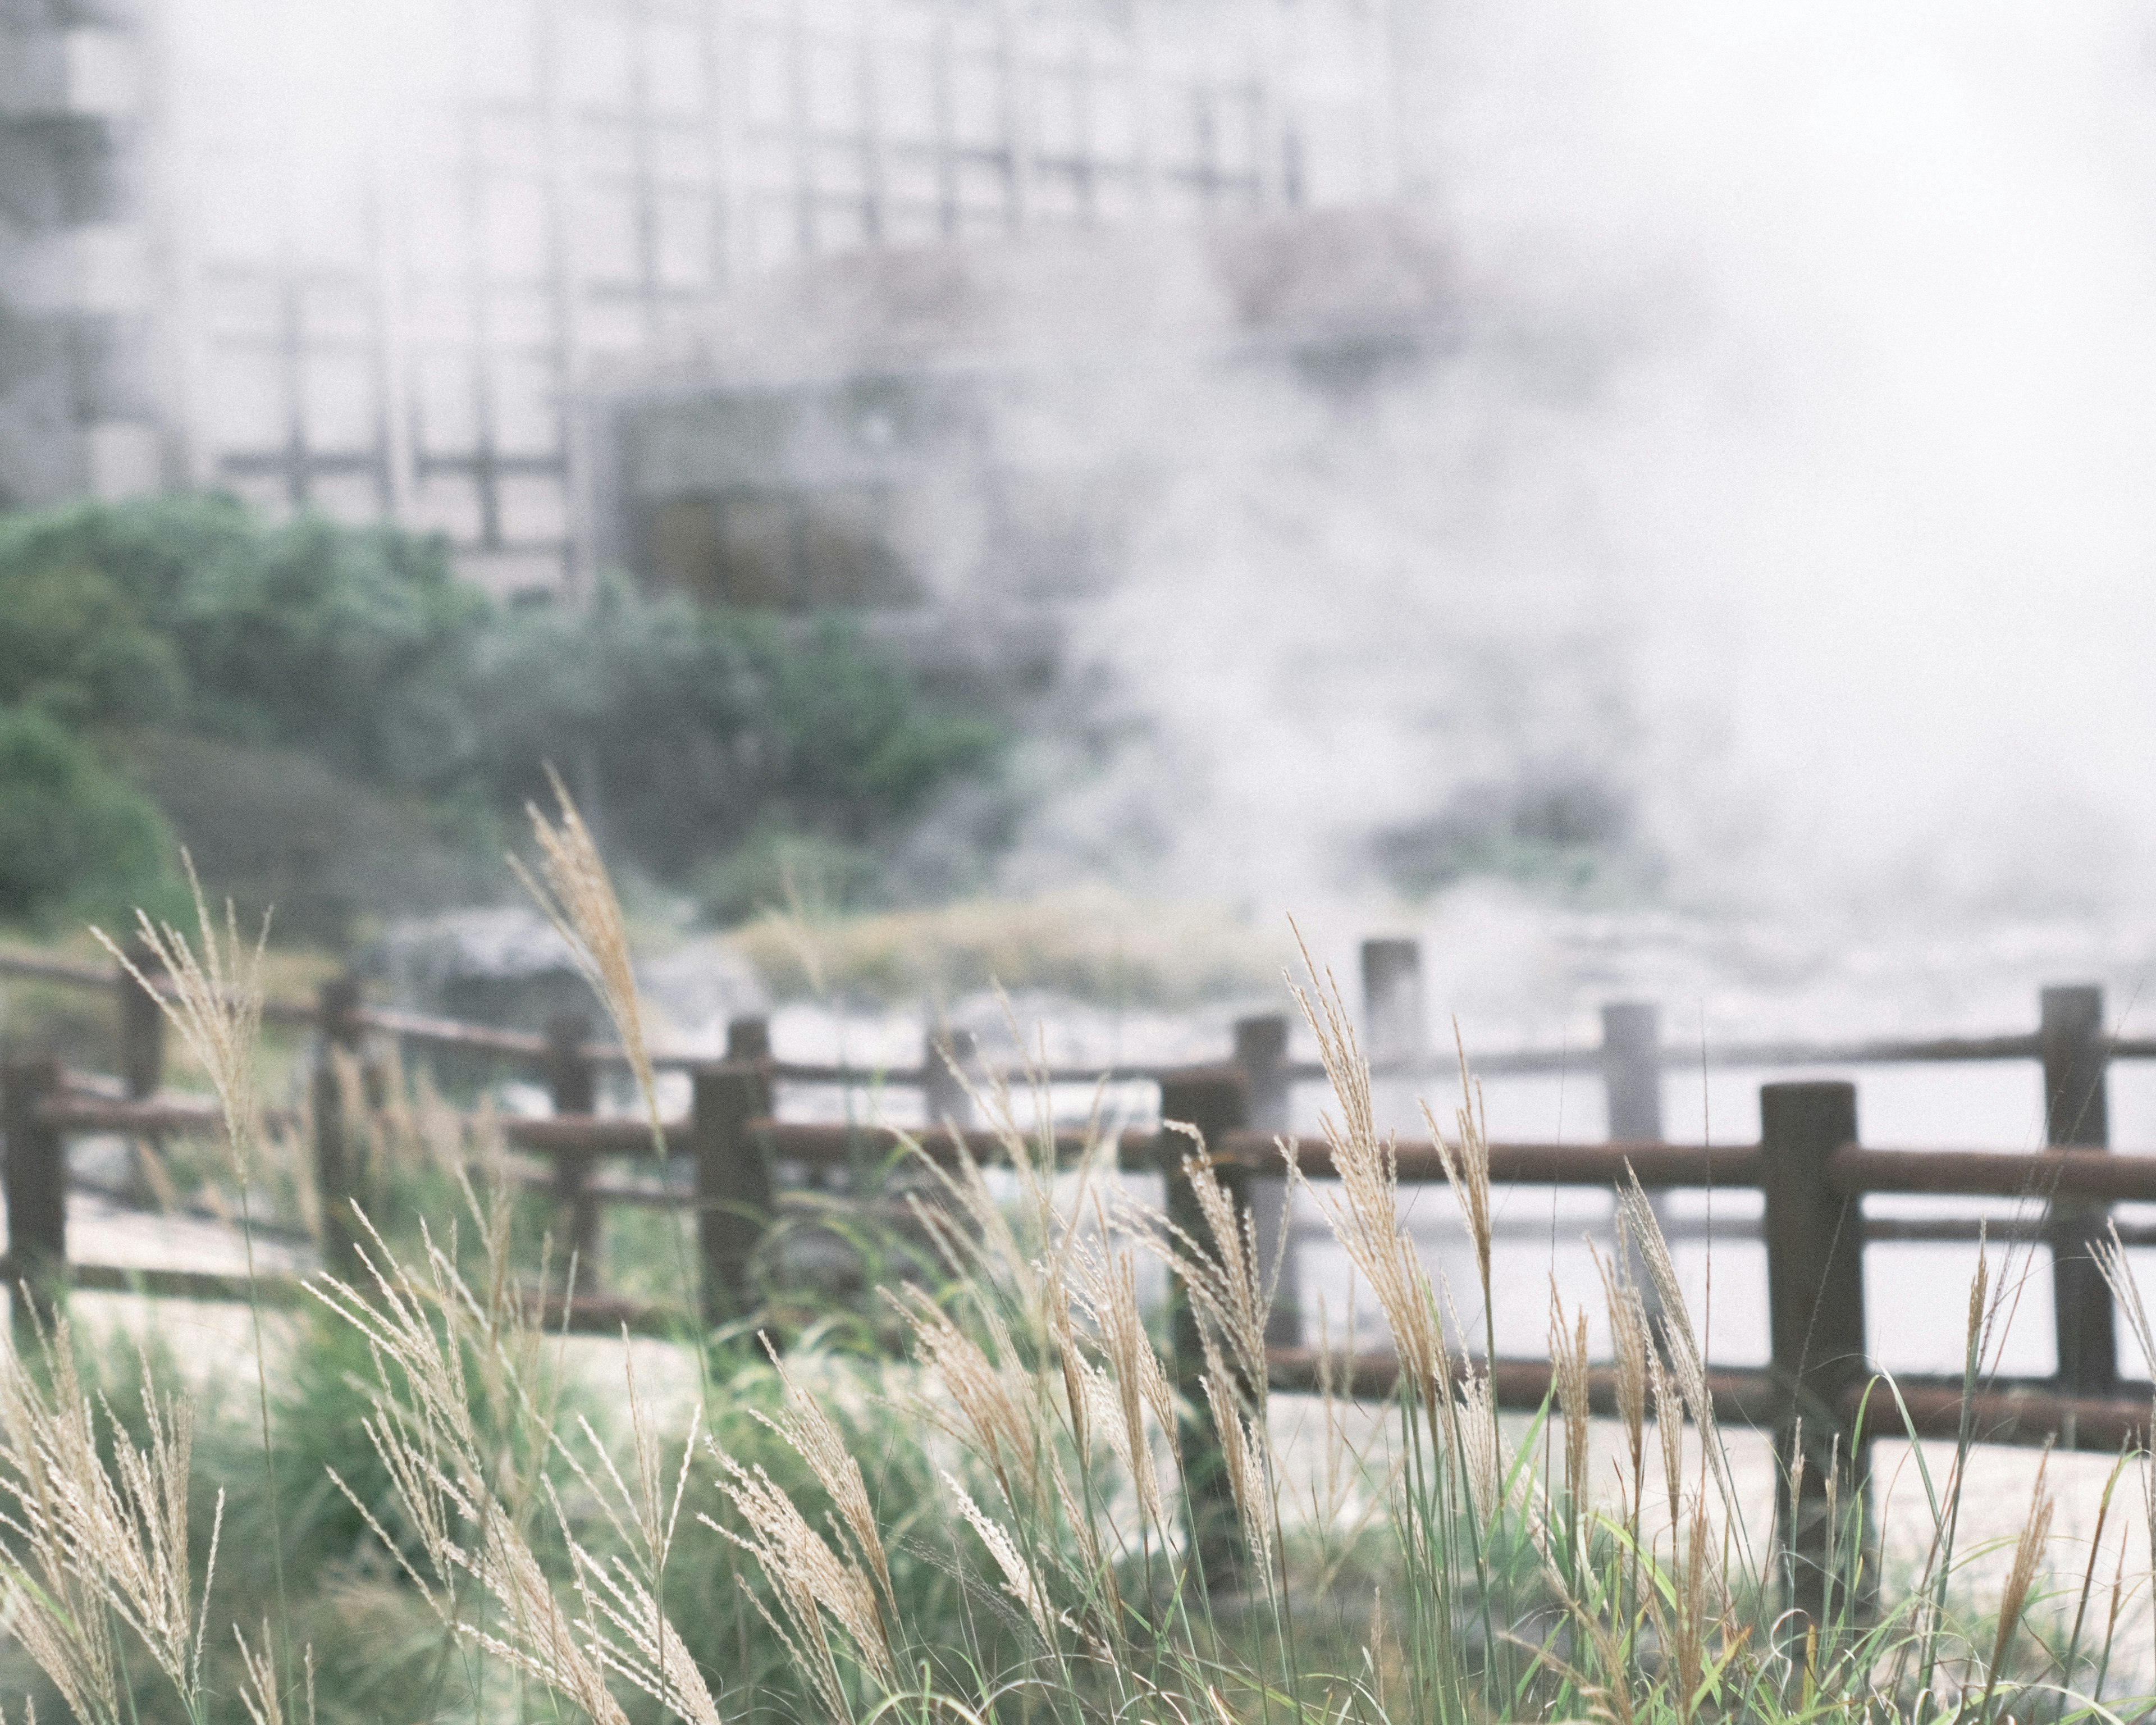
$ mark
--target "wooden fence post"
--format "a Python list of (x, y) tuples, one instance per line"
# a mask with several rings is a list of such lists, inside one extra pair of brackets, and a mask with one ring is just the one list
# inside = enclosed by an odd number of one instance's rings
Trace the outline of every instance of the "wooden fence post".
[(753, 1310), (752, 1260), (773, 1210), (773, 1183), (763, 1149), (747, 1129), (751, 1122), (769, 1116), (773, 1088), (764, 1060), (731, 1060), (697, 1070), (694, 1075), (691, 1122), (701, 1267), (701, 1306), (706, 1327), (742, 1318)]
[[(1268, 1317), (1266, 1341), (1272, 1347), (1298, 1347), (1302, 1338), (1297, 1254), (1292, 1231), (1291, 1187), (1283, 1170), (1280, 1175), (1254, 1172), (1250, 1175), (1250, 1194), (1261, 1264), (1269, 1274), (1277, 1260), (1279, 1276), (1275, 1301)], [(1245, 1077), (1247, 1126), (1254, 1130), (1285, 1134), (1291, 1127), (1291, 1090), (1286, 1059), (1289, 1024), (1284, 1016), (1275, 1014), (1239, 1019), (1234, 1025), (1234, 1063)]]
[[(116, 968), (115, 982), (118, 999), (121, 1075), (129, 1098), (141, 1100), (155, 1095), (161, 1086), (164, 1063), (166, 1019), (158, 999), (124, 966)], [(164, 970), (149, 942), (138, 934), (128, 942), (127, 957), (143, 977), (155, 982)]]
[(35, 1347), (36, 1329), (23, 1298), (26, 1286), (31, 1299), (49, 1307), (64, 1290), (66, 1277), (66, 1162), (64, 1135), (38, 1117), (41, 1105), (63, 1088), (62, 1065), (56, 1056), (9, 1062), (0, 1067), (0, 1131), (5, 1134), (5, 1162), (0, 1164), (0, 1193), (4, 1193), (8, 1226), (9, 1303), (18, 1349)]
[[(2111, 1295), (2097, 1267), (2092, 1247), (2103, 1237), (2107, 1213), (2102, 1206), (2054, 1204), (2044, 1230), (2053, 1260), (2057, 1385), (2062, 1393), (2087, 1397), (2109, 1396), (2118, 1387), (2115, 1318)], [(2101, 988), (2087, 985), (2045, 988), (2040, 997), (2040, 1040), (2044, 1076), (2047, 1145), (2056, 1147), (2108, 1147), (2107, 1084), (2108, 1041)]]
[(768, 1020), (762, 1017), (751, 1015), (732, 1019), (727, 1024), (726, 1060), (732, 1062), (768, 1060), (772, 1056)]
[[(1777, 1548), (1788, 1565), (1789, 1604), (1817, 1623), (1822, 1614), (1828, 1580), (1827, 1471), (1838, 1468), (1841, 1505), (1864, 1486), (1866, 1467), (1843, 1414), (1844, 1397), (1867, 1373), (1861, 1203), (1837, 1194), (1828, 1178), (1833, 1153), (1857, 1137), (1855, 1086), (1845, 1081), (1766, 1084), (1760, 1093), (1772, 1370), (1777, 1393)], [(1789, 1473), (1801, 1441), (1804, 1466), (1800, 1492), (1791, 1502)], [(1871, 1508), (1863, 1511), (1868, 1548)]]
[(1360, 948), (1367, 1055), (1373, 1061), (1427, 1059), (1430, 1051), (1424, 1007), (1419, 945), (1414, 939), (1366, 939)]
[(321, 1255), (324, 1270), (338, 1278), (350, 1280), (358, 1269), (352, 1203), (359, 1194), (357, 1143), (346, 1115), (344, 1087), (337, 1067), (337, 1055), (357, 1055), (363, 1031), (357, 1017), (361, 993), (357, 979), (346, 974), (323, 982), (318, 991), (318, 1040), (311, 1086), (316, 1178), (321, 1232)]
[(972, 1030), (947, 1027), (941, 1030), (932, 1029), (925, 1038), (922, 1058), (922, 1093), (925, 1123), (932, 1129), (949, 1122), (963, 1128), (973, 1124), (973, 1101), (967, 1089), (951, 1068), (953, 1061), (963, 1070), (969, 1069), (978, 1058), (978, 1040)]
[[(125, 949), (128, 963), (116, 965), (115, 976), (120, 1043), (119, 1072), (129, 1099), (141, 1101), (152, 1096), (161, 1089), (165, 1060), (166, 1017), (157, 997), (136, 975), (154, 983), (165, 977), (165, 968), (151, 943), (139, 932), (129, 939)], [(131, 1138), (129, 1144), (129, 1188), (136, 1203), (154, 1202), (159, 1189), (150, 1167), (157, 1153), (155, 1135)]]
[[(1189, 1408), (1182, 1450), (1184, 1496), (1194, 1549), (1209, 1589), (1232, 1586), (1245, 1548), (1221, 1445), (1201, 1383), (1205, 1367), (1197, 1315), (1179, 1282), (1171, 1276), (1169, 1289), (1172, 1368), (1177, 1389)], [(1220, 1139), (1245, 1123), (1248, 1103), (1243, 1075), (1233, 1066), (1187, 1069), (1163, 1076), (1161, 1082), (1162, 1130), (1156, 1142), (1156, 1162), (1164, 1181), (1167, 1217), (1191, 1240), (1209, 1252), (1212, 1240), (1184, 1164), (1199, 1148), (1185, 1132), (1169, 1129), (1166, 1122), (1181, 1122), (1198, 1129), (1240, 1216), (1248, 1209), (1250, 1182), (1245, 1169), (1218, 1160)]]
[[(596, 1111), (598, 1069), (583, 1050), (592, 1032), (589, 1016), (572, 1009), (553, 1014), (547, 1021), (545, 1070), (555, 1117), (591, 1117)], [(553, 1174), (557, 1207), (567, 1223), (566, 1246), (575, 1257), (578, 1281), (596, 1276), (599, 1241), (599, 1209), (588, 1193), (596, 1159), (588, 1150), (565, 1149), (555, 1153)], [(566, 1260), (562, 1266), (565, 1278), (569, 1271)]]
[(1601, 1063), (1607, 1106), (1608, 1137), (1614, 1142), (1659, 1142), (1663, 1137), (1657, 1006), (1650, 1003), (1625, 1002), (1607, 1004), (1601, 1009), (1602, 1039)]

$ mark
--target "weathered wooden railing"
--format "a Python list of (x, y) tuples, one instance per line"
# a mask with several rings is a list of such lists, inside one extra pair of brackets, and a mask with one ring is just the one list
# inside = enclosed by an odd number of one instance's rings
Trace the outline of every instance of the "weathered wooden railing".
[[(1859, 1457), (1892, 1404), (1872, 1396), (1867, 1430), (1855, 1424), (1869, 1374), (1861, 1254), (1867, 1241), (1974, 1239), (1977, 1217), (1865, 1218), (1866, 1193), (2023, 1198), (2042, 1214), (2005, 1230), (2051, 1248), (2057, 1320), (2057, 1372), (2047, 1381), (1986, 1382), (1968, 1406), (1979, 1440), (2110, 1448), (2147, 1434), (2147, 1396), (2120, 1393), (2112, 1304), (2088, 1249), (2112, 1203), (2156, 1200), (2156, 1156), (2110, 1154), (2106, 1075), (2112, 1060), (2156, 1058), (2156, 1040), (2108, 1035), (2098, 989), (2045, 988), (2034, 1032), (1982, 1037), (1674, 1047), (1660, 1040), (1653, 1006), (1625, 1002), (1604, 1008), (1599, 1048), (1501, 1051), (1473, 1062), (1486, 1076), (1597, 1071), (1606, 1091), (1609, 1142), (1493, 1145), (1491, 1177), (1503, 1184), (1748, 1188), (1763, 1191), (1771, 1358), (1766, 1371), (1716, 1371), (1712, 1389), (1730, 1414), (1774, 1430), (1786, 1457), (1802, 1417), (1809, 1488), (1823, 1491), (1826, 1456)], [(952, 1069), (976, 1064), (963, 1034), (929, 1039), (918, 1066), (889, 1070), (774, 1060), (763, 1020), (736, 1020), (723, 1060), (667, 1053), (658, 1063), (691, 1077), (690, 1113), (664, 1128), (665, 1166), (686, 1161), (690, 1182), (628, 1184), (603, 1178), (606, 1161), (652, 1156), (644, 1122), (595, 1115), (601, 1072), (624, 1058), (569, 1014), (536, 1034), (365, 1006), (352, 980), (325, 983), (314, 1003), (271, 1002), (264, 1017), (318, 1033), (311, 1114), (326, 1264), (348, 1267), (352, 1131), (335, 1055), (362, 1059), (370, 1034), (506, 1061), (544, 1075), (555, 1116), (502, 1122), (511, 1146), (543, 1162), (571, 1242), (591, 1261), (604, 1204), (652, 1204), (693, 1209), (699, 1240), (701, 1321), (740, 1316), (752, 1304), (751, 1270), (785, 1168), (826, 1168), (896, 1147), (892, 1129), (782, 1121), (774, 1108), (779, 1085), (918, 1087), (932, 1127), (917, 1136), (931, 1155), (997, 1154), (995, 1134), (968, 1127), (967, 1098)], [(66, 1245), (66, 1139), (85, 1132), (141, 1135), (214, 1128), (213, 1110), (162, 1092), (163, 1020), (156, 1004), (124, 971), (0, 954), (0, 974), (117, 990), (121, 1078), (79, 1082), (49, 1060), (10, 1062), (0, 1074), (10, 1281), (223, 1298), (239, 1292), (236, 1278), (121, 1269), (71, 1260)], [(1661, 1141), (1661, 1082), (1665, 1068), (1809, 1066), (2004, 1060), (2041, 1062), (2050, 1149), (2027, 1154), (1868, 1149), (1858, 1143), (1854, 1087), (1843, 1082), (1768, 1084), (1761, 1091), (1762, 1143), (1702, 1147)], [(1289, 1137), (1293, 1086), (1323, 1076), (1314, 1064), (1290, 1060), (1284, 1018), (1239, 1020), (1231, 1061), (1216, 1067), (1079, 1067), (1049, 1072), (1051, 1082), (1145, 1080), (1159, 1086), (1161, 1117), (1199, 1125), (1228, 1187), (1269, 1238), (1281, 1224), (1282, 1142), (1312, 1179), (1332, 1171), (1323, 1140)], [(1364, 1034), (1381, 1076), (1441, 1076), (1420, 1017), (1419, 957), (1410, 942), (1371, 942), (1363, 951)], [(1392, 1363), (1368, 1358), (1322, 1362), (1299, 1346), (1291, 1279), (1274, 1335), (1274, 1375), (1286, 1387), (1329, 1378), (1357, 1393), (1384, 1393)], [(1121, 1134), (1116, 1160), (1163, 1178), (1170, 1214), (1194, 1230), (1182, 1134), (1148, 1129)], [(1921, 1435), (1958, 1432), (1965, 1401), (1959, 1379), (1901, 1378), (1901, 1399)], [(1549, 1392), (1546, 1362), (1498, 1360), (1489, 1366), (1501, 1404), (1538, 1407)], [(690, 1322), (591, 1298), (563, 1317), (611, 1328), (626, 1319)], [(1398, 1167), (1405, 1182), (1443, 1178), (1434, 1152), (1405, 1144)], [(1199, 1358), (1186, 1312), (1174, 1318), (1177, 1373), (1188, 1385)], [(1818, 1504), (1794, 1507), (1799, 1555), (1811, 1544)], [(2156, 1228), (2122, 1229), (2128, 1243), (2156, 1243)]]
[[(1488, 1077), (1579, 1073), (1600, 1078), (1611, 1139), (1643, 1143), (1662, 1137), (1661, 1081), (1666, 1069), (1810, 1067), (1875, 1064), (2035, 1060), (2042, 1066), (2049, 1144), (2097, 1148), (2109, 1141), (2105, 1074), (2111, 1060), (2156, 1058), (2156, 1040), (2108, 1036), (2097, 988), (2045, 988), (2034, 1031), (1989, 1036), (1816, 1042), (1780, 1040), (1686, 1046), (1662, 1042), (1653, 1004), (1616, 1002), (1603, 1008), (1599, 1047), (1502, 1050), (1477, 1055), (1475, 1070)], [(588, 1018), (558, 1014), (543, 1032), (470, 1024), (365, 1004), (354, 978), (327, 981), (312, 1002), (273, 999), (264, 1009), (270, 1023), (314, 1029), (321, 1053), (314, 1087), (318, 1180), (326, 1192), (348, 1189), (343, 1101), (328, 1055), (336, 1049), (359, 1060), (373, 1038), (513, 1065), (544, 1077), (557, 1117), (588, 1117), (598, 1102), (600, 1074), (624, 1062), (619, 1048), (593, 1040)], [(2102, 1213), (2061, 1202), (2043, 1219), (2042, 1235), (2051, 1249), (2061, 1387), (2102, 1396), (2118, 1379), (2112, 1307), (2087, 1250)], [(919, 1090), (929, 1120), (965, 1119), (966, 1096), (951, 1067), (975, 1065), (972, 1040), (963, 1030), (926, 1037), (918, 1065), (889, 1068), (771, 1060), (767, 1028), (747, 1019), (730, 1027), (728, 1059), (763, 1060), (767, 1083)], [(1364, 1041), (1381, 1077), (1445, 1079), (1449, 1063), (1434, 1053), (1424, 1013), (1419, 948), (1410, 940), (1371, 940), (1361, 949)], [(163, 1016), (150, 995), (119, 967), (0, 951), (0, 975), (113, 991), (120, 1031), (119, 1079), (95, 1085), (101, 1093), (141, 1102), (157, 1096), (165, 1062)], [(1316, 1063), (1289, 1060), (1287, 1020), (1267, 1015), (1236, 1023), (1230, 1060), (1244, 1075), (1251, 1125), (1274, 1132), (1291, 1124), (1293, 1088), (1324, 1077)], [(578, 1247), (588, 1270), (595, 1264), (599, 1205), (641, 1194), (594, 1183), (603, 1156), (570, 1132), (527, 1146), (552, 1158), (552, 1183), (563, 1207), (565, 1242)], [(1973, 1219), (1879, 1218), (1866, 1225), (1872, 1239), (1971, 1239)], [(1301, 1340), (1292, 1234), (1271, 1339), (1286, 1347)], [(1261, 1235), (1270, 1244), (1286, 1224), (1282, 1182), (1258, 1176), (1251, 1191)], [(1054, 1070), (1050, 1081), (1087, 1084), (1106, 1079), (1159, 1082), (1163, 1068), (1141, 1064)], [(711, 1063), (708, 1055), (662, 1050), (656, 1065), (692, 1073)], [(1717, 1232), (1743, 1234), (1742, 1223), (1718, 1224)]]

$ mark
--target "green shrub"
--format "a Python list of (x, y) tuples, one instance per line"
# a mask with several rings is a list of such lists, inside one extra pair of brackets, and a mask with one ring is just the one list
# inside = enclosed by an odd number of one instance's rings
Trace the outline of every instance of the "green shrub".
[(0, 637), (0, 705), (33, 706), (66, 723), (78, 725), (115, 719), (134, 722), (163, 720), (177, 706), (184, 684), (172, 642), (146, 626), (132, 601), (105, 572), (90, 563), (43, 562), (0, 566), (0, 614), (8, 622)]
[(170, 909), (175, 887), (171, 843), (160, 814), (126, 778), (102, 761), (95, 747), (33, 706), (0, 708), (0, 919), (36, 922), (64, 910), (109, 919), (124, 914), (131, 905)]
[(587, 611), (547, 604), (508, 611), (485, 633), (461, 696), (464, 732), (474, 740), (462, 786), (466, 793), (510, 809), (545, 793), (544, 762), (558, 764), (614, 845), (661, 878), (681, 880), (712, 855), (788, 834), (842, 847), (866, 845), (903, 829), (946, 783), (991, 768), (1003, 743), (1002, 729), (988, 714), (932, 701), (906, 671), (836, 618), (802, 624), (767, 615), (696, 608), (680, 598), (646, 598), (624, 583), (608, 586)]
[[(0, 646), (0, 700), (36, 707), (80, 730), (131, 730), (154, 785), (177, 738), (310, 757), (351, 793), (357, 822), (365, 792), (382, 793), (471, 852), (495, 857), (527, 798), (544, 794), (548, 762), (565, 773), (624, 861), (665, 881), (689, 884), (699, 865), (762, 834), (784, 834), (870, 859), (919, 818), (942, 787), (991, 768), (1004, 741), (993, 714), (927, 696), (907, 670), (839, 619), (788, 619), (644, 597), (624, 580), (607, 583), (589, 607), (542, 603), (500, 607), (454, 574), (440, 540), (309, 518), (268, 527), (230, 497), (176, 495), (0, 516), (0, 610), (13, 625)], [(245, 881), (208, 867), (213, 889), (247, 891), (282, 871), (311, 899), (339, 900), (328, 921), (415, 901), (395, 869), (326, 883), (317, 858), (249, 868)], [(167, 803), (182, 835), (204, 858), (234, 849), (231, 823), (197, 821)], [(331, 824), (314, 819), (295, 844)]]
[[(264, 528), (236, 501), (224, 496), (169, 495), (113, 503), (85, 502), (0, 520), (0, 590), (57, 584), (85, 606), (100, 578), (126, 611), (126, 622), (162, 641), (179, 681), (184, 728), (233, 741), (276, 742), (315, 752), (335, 767), (364, 778), (394, 779), (434, 748), (415, 685), (465, 649), (490, 610), (484, 595), (455, 578), (441, 542), (385, 528), (350, 528), (314, 517)], [(133, 721), (163, 716), (116, 699), (70, 718)]]

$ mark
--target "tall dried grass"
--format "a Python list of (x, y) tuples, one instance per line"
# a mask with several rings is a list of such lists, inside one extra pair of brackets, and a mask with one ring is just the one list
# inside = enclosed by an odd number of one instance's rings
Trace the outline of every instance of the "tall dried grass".
[[(2118, 1553), (2106, 1597), (2092, 1541), (2076, 1589), (2054, 1582), (2058, 1538), (2041, 1475), (1993, 1613), (1953, 1607), (1968, 1431), (1931, 1506), (1934, 1536), (1920, 1572), (1888, 1589), (1842, 1467), (1825, 1481), (1830, 1583), (1813, 1619), (1784, 1612), (1785, 1579), (1757, 1562), (1697, 1337), (1656, 1218), (1636, 1184), (1620, 1194), (1619, 1248), (1601, 1263), (1620, 1447), (1606, 1482), (1593, 1469), (1588, 1316), (1551, 1295), (1552, 1399), (1524, 1435), (1500, 1418), (1486, 1358), (1471, 1356), (1403, 1224), (1394, 1158), (1338, 988), (1315, 969), (1300, 997), (1336, 1092), (1325, 1127), (1341, 1180), (1306, 1191), (1384, 1312), (1399, 1357), (1399, 1394), (1382, 1444), (1354, 1455), (1330, 1405), (1328, 1476), (1365, 1481), (1373, 1511), (1336, 1486), (1294, 1517), (1263, 1343), (1274, 1276), (1199, 1142), (1186, 1164), (1202, 1228), (1183, 1233), (1111, 1182), (1105, 1140), (1074, 1169), (1060, 1168), (1040, 1092), (998, 1082), (975, 1096), (999, 1144), (998, 1166), (925, 1164), (916, 1211), (947, 1262), (949, 1286), (891, 1291), (915, 1362), (877, 1403), (824, 1395), (834, 1362), (773, 1358), (778, 1394), (759, 1425), (737, 1418), (721, 1371), (680, 1434), (661, 1435), (631, 1373), (619, 1431), (563, 1417), (531, 1303), (517, 1292), (502, 1191), (464, 1188), (470, 1219), (400, 1253), (370, 1230), (359, 1280), (315, 1284), (321, 1306), (365, 1345), (368, 1439), (388, 1486), (377, 1500), (338, 1482), (441, 1635), (477, 1663), (464, 1692), (479, 1717), (557, 1709), (607, 1725), (662, 1717), (711, 1725), (762, 1712), (870, 1725), (891, 1714), (957, 1725), (1318, 1720), (1345, 1725), (1595, 1718), (1625, 1725), (1722, 1720), (2113, 1718), (2143, 1703), (2107, 1696), (2134, 1576)], [(213, 1697), (199, 1675), (213, 1603), (186, 1514), (189, 1416), (170, 1398), (145, 1401), (141, 1441), (97, 1419), (62, 1332), (38, 1361), (0, 1366), (0, 1590), (8, 1623), (80, 1720), (131, 1725), (129, 1649), (140, 1650), (196, 1725), (234, 1697), (257, 1725), (313, 1714), (312, 1664), (282, 1625), (239, 1637), (240, 1694)], [(544, 887), (627, 1041), (639, 1023), (618, 911), (591, 839), (564, 795), (558, 823), (538, 819)], [(1485, 1313), (1495, 1300), (1488, 1148), (1478, 1101), (1463, 1069), (1463, 1102), (1438, 1142), (1469, 1231)], [(1202, 1358), (1196, 1406), (1183, 1399), (1138, 1300), (1140, 1255), (1163, 1261), (1189, 1303)], [(742, 1558), (734, 1646), (668, 1604), (720, 1549)], [(1322, 1594), (1342, 1572), (1336, 1516), (1373, 1516), (1385, 1541), (1359, 1622)], [(230, 983), (207, 958), (187, 1012), (234, 1073), (244, 1021), (220, 1016)], [(1224, 1541), (1194, 1510), (1199, 1446), (1218, 1442), (1235, 1525)], [(1995, 1312), (1984, 1261), (1971, 1296), (1968, 1379), (1973, 1387)], [(2156, 1338), (2116, 1241), (2103, 1265), (2153, 1363)], [(896, 1449), (911, 1453), (906, 1500), (875, 1486)], [(1561, 1461), (1545, 1476), (1535, 1435), (1553, 1420)], [(917, 1576), (952, 1582), (929, 1610)], [(2156, 1562), (2156, 1498), (2143, 1506)]]

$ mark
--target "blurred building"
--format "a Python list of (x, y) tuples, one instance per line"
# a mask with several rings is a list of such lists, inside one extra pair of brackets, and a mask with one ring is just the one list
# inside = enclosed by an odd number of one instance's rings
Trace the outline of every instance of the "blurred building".
[[(1366, 203), (1394, 189), (1394, 39), (1385, 0), (0, 0), (0, 506), (184, 484), (227, 487), (262, 505), (443, 531), (468, 571), (501, 591), (577, 584), (604, 554), (632, 555), (685, 584), (697, 563), (745, 571), (757, 558), (706, 546), (787, 542), (789, 574), (724, 576), (723, 589), (860, 593), (900, 577), (857, 501), (673, 509), (591, 439), (589, 380), (723, 319), (729, 294), (807, 254), (947, 252), (1050, 229), (1111, 229)], [(900, 442), (922, 413), (963, 420), (963, 397), (910, 388), (879, 418), (879, 382), (837, 380), (854, 438), (887, 419)]]
[(1204, 224), (995, 240), (805, 260), (739, 287), (704, 324), (597, 372), (588, 398), (597, 550), (603, 562), (634, 569), (653, 585), (717, 603), (804, 609), (831, 605), (926, 609), (925, 628), (962, 612), (975, 647), (993, 619), (1026, 624), (1109, 590), (1126, 567), (1128, 537), (1170, 478), (1225, 461), (1243, 473), (1295, 470), (1338, 447), (1342, 420), (1424, 377), (1458, 338), (1462, 305), (1456, 269), (1441, 234), (1410, 208), (1384, 205), (1219, 218)]
[(155, 486), (164, 472), (149, 350), (151, 285), (136, 223), (144, 95), (140, 31), (121, 19), (78, 17), (23, 0), (0, 0), (0, 504), (92, 492), (110, 495)]

